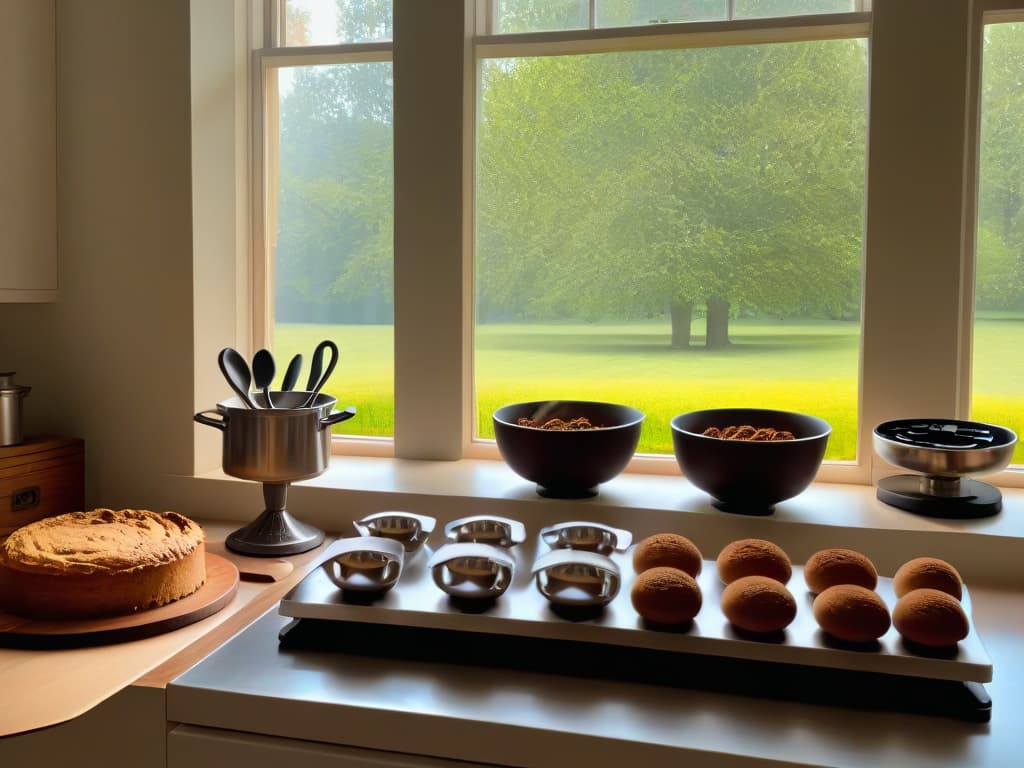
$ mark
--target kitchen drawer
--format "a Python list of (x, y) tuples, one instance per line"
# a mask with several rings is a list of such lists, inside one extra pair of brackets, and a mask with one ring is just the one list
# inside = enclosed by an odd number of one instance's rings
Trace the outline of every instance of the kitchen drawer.
[(84, 442), (76, 438), (50, 437), (34, 437), (18, 445), (0, 448), (0, 537), (5, 536), (20, 526), (45, 517), (82, 509), (84, 501)]
[(223, 768), (227, 766), (244, 766), (248, 768), (278, 768), (291, 765), (300, 765), (304, 768), (484, 768), (483, 764), (471, 763), (298, 740), (207, 728), (182, 725), (173, 729), (168, 736), (167, 768)]

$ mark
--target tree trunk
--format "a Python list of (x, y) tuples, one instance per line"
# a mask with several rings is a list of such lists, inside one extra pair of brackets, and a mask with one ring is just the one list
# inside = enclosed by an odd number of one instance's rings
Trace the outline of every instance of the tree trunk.
[(729, 336), (729, 304), (726, 300), (715, 298), (707, 299), (707, 318), (706, 347), (713, 349), (724, 348), (730, 345)]
[(671, 301), (670, 306), (671, 328), (671, 347), (676, 348), (688, 348), (691, 340), (691, 329), (693, 302), (687, 302)]

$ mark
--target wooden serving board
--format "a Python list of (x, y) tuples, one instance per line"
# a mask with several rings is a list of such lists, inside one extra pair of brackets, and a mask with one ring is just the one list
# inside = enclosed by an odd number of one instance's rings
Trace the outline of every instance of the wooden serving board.
[(206, 552), (207, 581), (197, 592), (167, 605), (127, 615), (82, 620), (44, 620), (24, 617), (0, 611), (0, 646), (38, 649), (78, 647), (130, 641), (168, 632), (198, 621), (216, 613), (230, 602), (238, 589), (239, 571), (235, 565), (223, 557)]

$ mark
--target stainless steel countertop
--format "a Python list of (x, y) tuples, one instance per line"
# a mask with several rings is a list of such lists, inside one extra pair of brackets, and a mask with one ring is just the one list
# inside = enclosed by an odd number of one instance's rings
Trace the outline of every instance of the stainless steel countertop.
[(837, 766), (906, 765), (995, 767), (1017, 765), (1020, 712), (1024, 711), (1024, 655), (1019, 653), (1024, 634), (1021, 592), (973, 589), (973, 618), (994, 666), (994, 680), (985, 686), (994, 701), (991, 723), (975, 724), (934, 716), (865, 711), (657, 685), (514, 670), (317, 651), (279, 649), (278, 632), (290, 620), (273, 609), (167, 687), (167, 716), (172, 722), (485, 763), (537, 767), (575, 765), (621, 767), (624, 761), (643, 761), (646, 766), (679, 765), (682, 758), (700, 756), (701, 765), (808, 765)]

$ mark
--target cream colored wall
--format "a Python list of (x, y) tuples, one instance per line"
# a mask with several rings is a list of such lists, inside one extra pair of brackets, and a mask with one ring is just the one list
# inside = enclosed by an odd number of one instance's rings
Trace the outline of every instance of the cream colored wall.
[(169, 474), (191, 474), (193, 432), (192, 277), (189, 98), (189, 3), (185, 0), (57, 0), (57, 94), (58, 249), (61, 295), (58, 303), (35, 305), (0, 304), (0, 366), (18, 371), (18, 381), (34, 387), (24, 403), (25, 431), (80, 436), (87, 442), (87, 503), (108, 505), (159, 504), (163, 479)]

